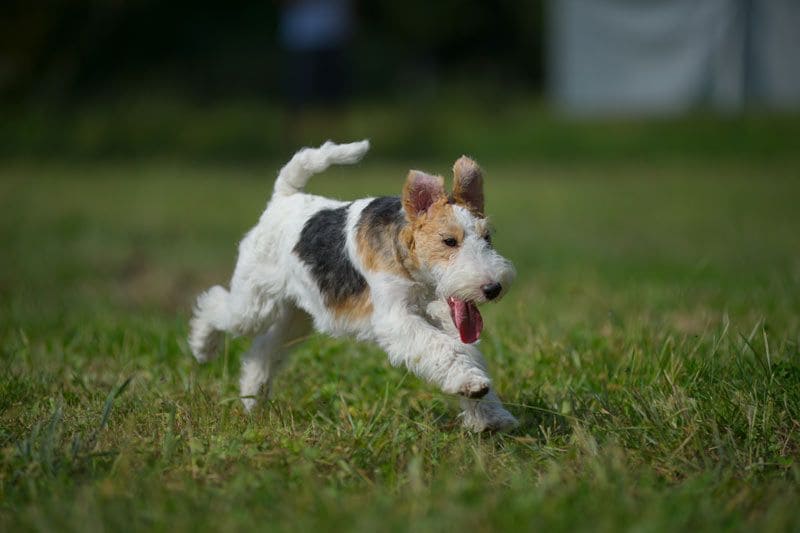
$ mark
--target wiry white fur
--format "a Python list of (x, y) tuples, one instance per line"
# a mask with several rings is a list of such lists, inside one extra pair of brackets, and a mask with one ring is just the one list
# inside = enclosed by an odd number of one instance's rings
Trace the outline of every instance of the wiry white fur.
[(276, 372), (284, 361), (290, 344), (310, 331), (309, 316), (318, 331), (333, 335), (349, 335), (378, 344), (386, 351), (393, 365), (404, 365), (420, 377), (438, 385), (444, 392), (469, 396), (488, 392), (483, 399), (462, 399), (464, 425), (472, 430), (506, 430), (517, 423), (504, 408), (492, 390), (484, 359), (476, 346), (462, 343), (450, 317), (445, 297), (454, 296), (479, 302), (486, 301), (479, 287), (491, 281), (501, 282), (504, 293), (515, 276), (511, 265), (487, 244), (477, 230), (480, 223), (467, 209), (455, 206), (458, 223), (464, 227), (465, 238), (454, 260), (445, 268), (421, 266), (419, 271), (411, 273), (414, 280), (387, 273), (366, 270), (357, 251), (356, 227), (362, 211), (372, 199), (357, 200), (349, 206), (346, 227), (348, 256), (353, 265), (366, 278), (374, 311), (367, 318), (346, 320), (336, 316), (326, 305), (322, 294), (308, 268), (293, 251), (306, 221), (320, 210), (342, 207), (346, 203), (301, 192), (311, 175), (332, 165), (357, 162), (369, 148), (368, 141), (340, 145), (328, 142), (318, 148), (306, 148), (298, 152), (281, 170), (275, 184), (274, 193), (258, 223), (239, 244), (239, 255), (229, 291), (220, 286), (213, 287), (198, 297), (189, 338), (190, 347), (198, 361), (205, 362), (215, 357), (224, 331), (256, 337), (242, 364), (241, 393), (246, 410), (252, 408), (262, 387), (268, 388)]
[(515, 271), (512, 264), (487, 243), (482, 234), (478, 232), (475, 218), (466, 208), (454, 204), (453, 210), (459, 224), (464, 230), (464, 238), (459, 247), (459, 252), (452, 263), (445, 268), (435, 268), (432, 272), (439, 297), (455, 296), (462, 299), (480, 302), (486, 300), (479, 287), (491, 281), (499, 282), (503, 288), (500, 299), (515, 279)]

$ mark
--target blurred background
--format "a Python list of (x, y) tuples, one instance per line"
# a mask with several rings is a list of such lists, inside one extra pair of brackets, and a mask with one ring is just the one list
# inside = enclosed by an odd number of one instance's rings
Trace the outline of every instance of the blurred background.
[[(409, 167), (445, 174), (460, 154), (474, 155), (486, 169), (488, 208), (500, 230), (495, 242), (518, 265), (521, 322), (538, 320), (558, 300), (573, 318), (601, 326), (608, 320), (609, 298), (647, 284), (664, 284), (689, 315), (720, 317), (735, 304), (742, 314), (764, 316), (778, 294), (788, 294), (787, 306), (798, 305), (800, 216), (795, 208), (800, 167), (800, 3), (790, 0), (607, 0), (513, 1), (331, 0), (200, 2), (158, 2), (151, 0), (6, 0), (0, 9), (0, 244), (6, 255), (0, 263), (0, 310), (22, 325), (45, 319), (56, 325), (83, 304), (91, 321), (99, 309), (158, 310), (184, 317), (198, 291), (229, 278), (236, 242), (262, 210), (277, 168), (301, 146), (369, 138), (374, 148), (362, 164), (311, 181), (310, 191), (345, 198), (396, 193)], [(574, 290), (585, 291), (589, 278), (604, 296), (573, 305)], [(774, 293), (757, 292), (769, 284)]]
[[(572, 157), (586, 152), (631, 155), (661, 151), (681, 154), (712, 145), (714, 150), (770, 152), (792, 148), (786, 134), (800, 106), (800, 5), (791, 0), (649, 0), (476, 1), (306, 0), (275, 2), (158, 2), (151, 0), (6, 0), (0, 10), (0, 155), (14, 157), (84, 157), (174, 156), (209, 159), (283, 158), (296, 147), (328, 139), (373, 138), (378, 157), (417, 157), (468, 151), (488, 157)], [(585, 125), (587, 121), (629, 125), (613, 135)], [(714, 120), (727, 121), (719, 140), (712, 140)], [(674, 119), (691, 115), (695, 121), (681, 129)]]
[[(715, 530), (796, 531), (800, 438), (800, 0), (300, 0), (296, 1), (0, 0), (0, 531), (149, 531), (170, 523), (170, 531), (285, 530), (525, 530), (543, 522), (543, 530)], [(388, 363), (378, 347), (319, 336), (298, 347), (267, 408), (248, 418), (239, 408), (236, 374), (248, 339), (228, 338), (221, 360), (200, 367), (188, 352), (187, 325), (198, 293), (231, 278), (238, 242), (263, 211), (278, 169), (300, 146), (371, 138), (372, 150), (360, 165), (334, 168), (310, 181), (308, 191), (342, 199), (397, 194), (410, 167), (448, 176), (454, 160), (466, 152), (482, 164), (494, 246), (516, 266), (518, 279), (501, 304), (483, 306), (482, 348), (492, 369), (493, 385), (524, 424), (512, 438), (461, 438), (454, 400)]]

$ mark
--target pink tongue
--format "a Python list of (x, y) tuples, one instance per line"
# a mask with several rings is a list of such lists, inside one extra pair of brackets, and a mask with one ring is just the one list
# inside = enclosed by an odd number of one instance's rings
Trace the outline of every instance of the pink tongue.
[(475, 342), (479, 338), (483, 325), (482, 318), (477, 308), (474, 303), (452, 297), (447, 300), (450, 307), (452, 319), (460, 334), (461, 341), (468, 344)]

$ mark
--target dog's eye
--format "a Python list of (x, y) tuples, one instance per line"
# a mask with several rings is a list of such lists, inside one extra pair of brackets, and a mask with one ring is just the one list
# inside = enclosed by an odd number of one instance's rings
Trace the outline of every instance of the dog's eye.
[(455, 247), (458, 245), (458, 241), (455, 238), (451, 237), (447, 237), (449, 238), (444, 238), (442, 242), (449, 247)]
[(486, 234), (484, 237), (485, 242), (490, 246), (492, 246), (492, 239), (490, 234)]

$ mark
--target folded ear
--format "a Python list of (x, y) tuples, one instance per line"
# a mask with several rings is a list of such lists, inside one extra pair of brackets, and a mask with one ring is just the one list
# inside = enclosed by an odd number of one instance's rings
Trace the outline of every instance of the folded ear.
[(406, 182), (404, 186), (402, 199), (404, 208), (409, 218), (413, 220), (418, 216), (428, 210), (431, 205), (441, 198), (445, 196), (444, 185), (444, 179), (440, 176), (433, 176), (417, 170), (411, 170), (408, 175)]
[(461, 204), (482, 217), (484, 210), (483, 177), (481, 169), (475, 161), (466, 156), (463, 156), (455, 162), (453, 169), (454, 176), (453, 193), (453, 199), (457, 204)]

